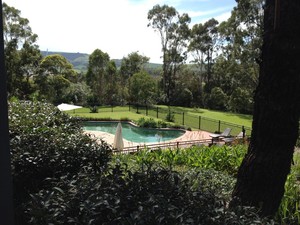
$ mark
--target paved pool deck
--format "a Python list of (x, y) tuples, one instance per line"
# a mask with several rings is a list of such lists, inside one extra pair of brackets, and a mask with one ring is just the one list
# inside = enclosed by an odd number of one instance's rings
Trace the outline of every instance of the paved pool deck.
[[(211, 139), (211, 137), (209, 136), (211, 133), (204, 131), (199, 130), (197, 131), (187, 131), (181, 136), (175, 139), (169, 141), (167, 142), (172, 142), (189, 141), (196, 140)], [(109, 133), (98, 131), (83, 131), (86, 133), (91, 135), (91, 136), (101, 140), (101, 139), (106, 142), (110, 145), (113, 145), (114, 137), (114, 135)], [(131, 147), (140, 145), (147, 145), (147, 143), (138, 143), (129, 141), (123, 138), (124, 146), (125, 147)], [(156, 143), (152, 143), (150, 144), (154, 144)]]

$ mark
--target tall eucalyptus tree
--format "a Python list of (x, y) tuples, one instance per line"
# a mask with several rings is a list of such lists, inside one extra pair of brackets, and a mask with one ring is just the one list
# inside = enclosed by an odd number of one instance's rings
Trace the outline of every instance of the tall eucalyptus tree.
[(300, 46), (299, 39), (300, 27), (299, 23), (300, 19), (300, 1), (288, 0), (266, 0), (264, 8), (264, 27), (262, 53), (262, 59), (260, 63), (260, 70), (258, 86), (255, 93), (254, 101), (253, 128), (251, 136), (251, 141), (246, 155), (240, 167), (237, 178), (237, 182), (233, 192), (233, 197), (239, 199), (243, 205), (258, 206), (261, 210), (261, 214), (265, 216), (271, 216), (275, 214), (280, 204), (284, 191), (285, 182), (290, 171), (295, 144), (298, 137), (300, 109), (300, 93), (299, 89), (300, 85)]
[(203, 82), (205, 82), (207, 86), (211, 86), (210, 84), (212, 75), (212, 71), (213, 55), (215, 54), (218, 37), (218, 32), (217, 28), (218, 24), (218, 21), (214, 19), (211, 19), (203, 24), (196, 24), (192, 27), (191, 34), (191, 38), (189, 46), (189, 50), (194, 58), (193, 62), (198, 66), (199, 72), (198, 71), (199, 79), (199, 87), (201, 98), (200, 105), (203, 105), (203, 92), (202, 90)]
[(3, 20), (4, 30), (3, 28), (5, 55), (5, 60), (8, 78), (7, 81), (7, 86), (9, 94), (16, 96), (20, 98), (26, 98), (34, 91), (30, 83), (30, 79), (37, 74), (39, 61), (41, 60), (42, 56), (40, 52), (36, 43), (38, 36), (32, 32), (28, 19), (21, 17), (21, 11), (9, 6), (5, 3), (3, 3)]
[(164, 92), (165, 98), (165, 103), (170, 104), (172, 103), (174, 96), (174, 92), (176, 81), (176, 77), (177, 73), (181, 66), (185, 61), (187, 57), (187, 48), (188, 42), (190, 35), (190, 30), (188, 26), (191, 20), (189, 16), (185, 13), (181, 15), (177, 12), (175, 8), (165, 5), (161, 6), (156, 4), (148, 13), (149, 26), (159, 33), (161, 39), (161, 43), (163, 56), (163, 66), (162, 87)]
[(93, 51), (93, 52), (89, 57), (88, 70), (86, 76), (86, 81), (87, 83), (90, 87), (98, 104), (103, 104), (104, 102), (104, 93), (105, 84), (106, 70), (109, 64), (110, 58), (108, 54), (103, 52), (99, 49), (97, 49)]

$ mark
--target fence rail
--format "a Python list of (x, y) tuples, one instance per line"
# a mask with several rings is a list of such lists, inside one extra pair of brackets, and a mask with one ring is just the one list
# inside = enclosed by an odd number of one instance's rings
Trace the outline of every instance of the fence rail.
[(155, 144), (151, 144), (134, 146), (126, 147), (119, 151), (116, 150), (115, 153), (135, 153), (143, 149), (151, 150), (170, 149), (189, 147), (193, 146), (194, 145), (198, 146), (203, 145), (208, 145), (213, 143), (212, 140), (213, 139), (203, 139), (199, 140), (191, 140), (187, 141), (169, 142)]

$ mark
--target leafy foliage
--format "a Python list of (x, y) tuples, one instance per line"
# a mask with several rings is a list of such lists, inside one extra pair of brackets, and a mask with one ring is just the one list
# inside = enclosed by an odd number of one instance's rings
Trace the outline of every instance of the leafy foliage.
[(140, 127), (155, 128), (159, 127), (158, 126), (158, 123), (152, 118), (145, 118), (143, 117), (139, 119), (137, 123)]
[(130, 159), (139, 164), (139, 162), (157, 163), (163, 167), (173, 168), (180, 166), (192, 168), (196, 168), (211, 169), (234, 176), (235, 176), (246, 152), (246, 146), (242, 145), (237, 145), (233, 146), (213, 146), (209, 147), (205, 146), (194, 146), (189, 148), (172, 150), (168, 149), (163, 150), (159, 150), (152, 152), (146, 150), (139, 152), (133, 156), (129, 155), (124, 156), (127, 162)]
[[(128, 102), (142, 104), (166, 104), (185, 106), (197, 106), (218, 109), (231, 110), (243, 113), (252, 111), (252, 93), (257, 84), (259, 49), (261, 45), (262, 21), (262, 0), (244, 0), (238, 2), (229, 19), (221, 24), (213, 18), (202, 24), (195, 24), (192, 29), (189, 28), (190, 18), (187, 13), (179, 14), (175, 8), (167, 5), (155, 5), (148, 13), (149, 26), (160, 33), (163, 64), (150, 64), (147, 56), (140, 55), (137, 51), (129, 54), (121, 60), (111, 60), (108, 54), (97, 48), (91, 55), (78, 53), (48, 52), (41, 52), (36, 44), (37, 35), (32, 33), (28, 19), (20, 17), (21, 11), (3, 4), (5, 48), (6, 64), (8, 79), (8, 90), (10, 95), (23, 99), (44, 99), (56, 104), (63, 102), (93, 105), (124, 105)], [(186, 64), (188, 52), (194, 57), (192, 64)], [(236, 93), (234, 93), (238, 86), (243, 90)], [(217, 92), (212, 92), (212, 88), (219, 88)], [(243, 101), (238, 100), (241, 96)], [(224, 96), (229, 99), (224, 100)]]
[(165, 120), (168, 122), (174, 122), (175, 121), (175, 117), (174, 113), (169, 110), (167, 114), (166, 115)]
[[(118, 155), (114, 157), (114, 161), (107, 167), (110, 149), (104, 142), (100, 145), (82, 133), (78, 120), (58, 111), (55, 107), (46, 103), (20, 102), (11, 102), (10, 107), (10, 129), (14, 184), (17, 209), (17, 219), (20, 224), (239, 224), (259, 224), (263, 222), (257, 215), (256, 209), (243, 207), (230, 209), (227, 205), (234, 182), (233, 178), (228, 174), (233, 172), (232, 166), (221, 166), (229, 157), (225, 157), (223, 152), (211, 160), (217, 161), (223, 157), (224, 161), (209, 164), (208, 158), (214, 154), (207, 155), (207, 160), (202, 162), (208, 167), (195, 166), (195, 162), (188, 155), (188, 150), (150, 152), (144, 151), (136, 155)], [(196, 151), (200, 147), (189, 149), (194, 158), (209, 151)], [(179, 171), (173, 168), (184, 166), (191, 169)], [(215, 171), (216, 168), (225, 171), (232, 171), (227, 173)], [(237, 148), (236, 152), (243, 152)], [(268, 220), (263, 223), (268, 224)]]
[[(44, 224), (48, 223), (57, 224), (173, 224), (259, 224), (262, 222), (253, 208), (242, 208), (230, 210), (226, 207), (226, 199), (215, 194), (223, 188), (231, 187), (232, 179), (217, 174), (211, 171), (191, 171), (185, 175), (177, 172), (155, 166), (151, 164), (145, 165), (139, 170), (135, 171), (131, 171), (124, 165), (117, 164), (111, 168), (104, 177), (96, 176), (92, 177), (88, 168), (76, 178), (72, 180), (61, 179), (57, 184), (58, 186), (49, 191), (43, 190), (36, 194), (32, 195), (32, 199), (27, 205), (28, 210), (27, 213), (33, 224)], [(220, 186), (221, 182), (228, 183)]]
[(206, 102), (206, 103), (209, 108), (213, 108), (219, 110), (224, 110), (226, 109), (226, 105), (228, 101), (228, 97), (227, 96), (223, 91), (222, 89), (218, 87), (214, 87), (209, 95), (207, 95)]
[(96, 173), (100, 173), (104, 171), (110, 158), (111, 148), (105, 143), (99, 144), (89, 136), (84, 134), (78, 120), (70, 117), (66, 114), (61, 112), (51, 104), (25, 101), (13, 102), (9, 103), (9, 108), (10, 144), (13, 180), (16, 202), (17, 205), (28, 199), (29, 194), (39, 190), (45, 187), (51, 187), (53, 180), (58, 179), (62, 176), (75, 176), (84, 166), (88, 166)]
[(283, 224), (300, 224), (300, 154), (299, 150), (294, 153), (294, 163), (293, 163), (291, 172), (288, 176), (285, 185), (285, 192), (283, 198), (282, 198), (280, 206), (276, 216), (279, 221)]
[(144, 71), (142, 72), (136, 73), (132, 75), (129, 80), (130, 86), (130, 101), (137, 104), (143, 104), (145, 105), (153, 103), (153, 101), (155, 94), (156, 89), (154, 80), (149, 74)]

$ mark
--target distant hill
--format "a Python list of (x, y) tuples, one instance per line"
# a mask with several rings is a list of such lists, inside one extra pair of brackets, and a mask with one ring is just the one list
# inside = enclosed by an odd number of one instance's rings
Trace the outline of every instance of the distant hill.
[(90, 54), (82, 53), (75, 53), (61, 52), (57, 52), (41, 51), (41, 52), (44, 57), (50, 55), (58, 54), (64, 56), (74, 67), (78, 72), (86, 72), (87, 70), (89, 55)]
[[(90, 54), (82, 53), (75, 53), (61, 52), (57, 52), (41, 51), (41, 52), (44, 57), (48, 55), (59, 54), (63, 56), (73, 65), (76, 71), (85, 73), (87, 70), (89, 55)], [(160, 73), (161, 68), (162, 70), (162, 64), (150, 63), (149, 63), (145, 65), (145, 70), (150, 74), (154, 76), (158, 76)], [(122, 60), (120, 59), (111, 59), (115, 61), (117, 68), (120, 68)]]

